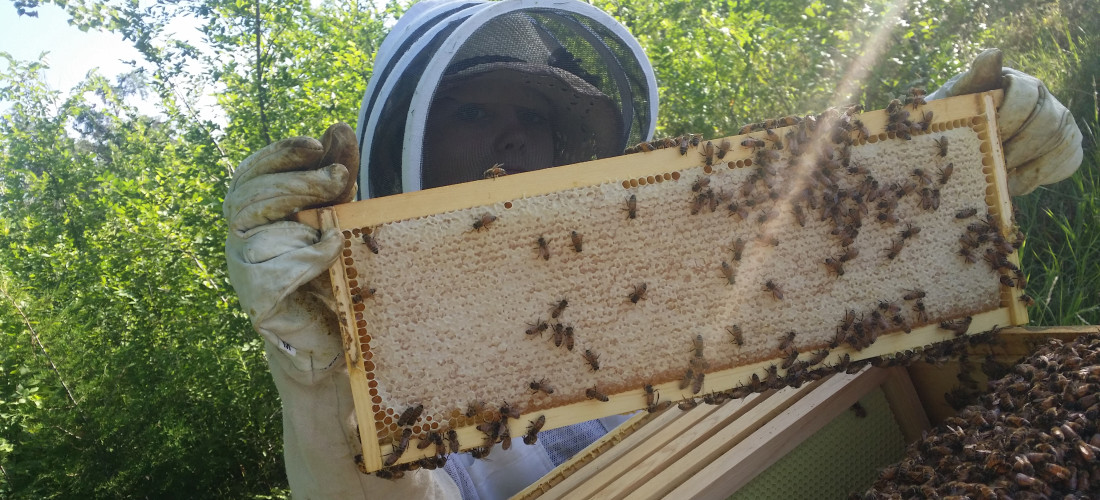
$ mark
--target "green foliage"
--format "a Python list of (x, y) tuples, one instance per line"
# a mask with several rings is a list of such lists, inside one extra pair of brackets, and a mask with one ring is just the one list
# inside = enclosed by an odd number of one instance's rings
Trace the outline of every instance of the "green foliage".
[[(383, 6), (347, 1), (265, 3), (245, 0), (146, 2), (59, 1), (79, 28), (113, 30), (132, 42), (153, 68), (110, 81), (95, 75), (66, 95), (45, 86), (42, 62), (20, 62), (1, 55), (0, 115), (0, 498), (285, 497), (279, 405), (258, 338), (243, 315), (226, 278), (220, 205), (234, 164), (270, 141), (296, 135), (319, 135), (332, 121), (354, 122), (382, 35), (407, 4), (396, 0)], [(1100, 119), (1094, 85), (1100, 72), (1099, 12), (1092, 0), (1052, 0), (1038, 3), (920, 0), (905, 3), (835, 0), (753, 2), (700, 0), (655, 3), (636, 0), (596, 0), (596, 5), (620, 19), (639, 39), (656, 67), (661, 99), (659, 136), (699, 131), (711, 137), (737, 133), (743, 123), (854, 102), (876, 109), (914, 85), (931, 88), (960, 71), (982, 47), (1001, 46), (1012, 65), (1040, 77), (1074, 112), (1087, 136), (1086, 165), (1070, 180), (1017, 200), (1027, 241), (1022, 253), (1036, 324), (1098, 323), (1100, 208), (1095, 133)], [(204, 40), (196, 44), (164, 37), (167, 24), (182, 15), (199, 19)], [(124, 103), (127, 94), (148, 90), (158, 95), (163, 115), (146, 118)], [(216, 89), (220, 119), (200, 118), (194, 110), (197, 97)], [(37, 0), (13, 0), (29, 16), (42, 7)]]

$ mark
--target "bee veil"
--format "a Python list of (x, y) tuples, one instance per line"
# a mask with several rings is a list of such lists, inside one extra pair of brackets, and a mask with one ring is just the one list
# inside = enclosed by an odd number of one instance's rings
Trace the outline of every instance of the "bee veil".
[(398, 21), (377, 52), (373, 73), (361, 106), (357, 129), (360, 148), (359, 200), (422, 189), (426, 121), (434, 97), (441, 89), (491, 73), (496, 78), (541, 89), (555, 112), (554, 165), (561, 165), (620, 154), (628, 144), (650, 139), (655, 127), (657, 100), (654, 72), (640, 45), (625, 28), (605, 12), (582, 2), (549, 0), (457, 1), (451, 0), (426, 0), (413, 5)]

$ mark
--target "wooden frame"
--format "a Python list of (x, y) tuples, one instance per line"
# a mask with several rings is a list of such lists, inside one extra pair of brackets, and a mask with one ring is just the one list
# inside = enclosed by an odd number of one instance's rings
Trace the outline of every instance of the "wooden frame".
[(719, 406), (702, 405), (687, 411), (670, 410), (657, 415), (640, 414), (604, 438), (617, 443), (609, 449), (601, 442), (597, 442), (514, 497), (518, 499), (594, 498), (607, 499), (633, 498), (718, 499), (727, 498), (823, 427), (873, 389), (882, 387), (906, 439), (915, 439), (930, 426), (904, 368), (868, 368), (854, 374), (839, 374), (800, 387), (771, 391)]
[[(674, 147), (637, 155), (630, 155), (524, 174), (388, 197), (300, 213), (298, 219), (319, 228), (336, 228), (343, 231), (347, 245), (361, 236), (360, 228), (497, 204), (510, 208), (513, 200), (535, 197), (583, 186), (621, 183), (624, 189), (679, 180), (683, 172), (699, 170), (711, 174), (711, 166), (701, 167), (698, 156), (679, 154)], [(347, 352), (349, 372), (362, 436), (366, 471), (374, 471), (386, 464), (383, 444), (392, 440), (382, 438), (383, 419), (390, 419), (381, 408), (393, 413), (392, 405), (386, 405), (375, 391), (374, 364), (366, 326), (357, 295), (355, 260), (347, 256), (330, 271)], [(983, 164), (991, 173), (992, 185), (985, 202), (1003, 229), (1011, 226), (1011, 211), (995, 119), (995, 105), (1000, 92), (959, 97), (927, 104), (922, 110), (930, 110), (943, 119), (941, 131), (955, 127), (974, 127), (983, 136)], [(614, 414), (636, 410), (646, 405), (646, 394), (640, 386), (612, 393), (609, 402), (581, 401), (561, 406), (541, 408), (536, 412), (545, 418), (547, 429)], [(953, 338), (954, 334), (930, 323), (907, 334), (884, 335), (875, 343), (860, 350), (842, 347), (833, 351), (828, 359), (835, 363), (845, 354), (855, 360), (887, 355)], [(1026, 321), (1026, 310), (1015, 300), (1020, 291), (1006, 288), (1001, 291), (1001, 307), (975, 314), (965, 333), (971, 334)], [(760, 373), (778, 361), (773, 357), (707, 373), (703, 392), (728, 391), (748, 382), (752, 374)], [(418, 436), (429, 430), (441, 430), (454, 426), (464, 450), (480, 444), (483, 436), (473, 423), (458, 418), (464, 425), (447, 424), (415, 427)], [(737, 147), (726, 155), (731, 168), (752, 165), (752, 151)], [(887, 112), (877, 111), (859, 115), (867, 128), (874, 130), (884, 129), (888, 120)], [(391, 463), (401, 464), (432, 455), (435, 449), (409, 450)], [(523, 435), (530, 418), (511, 419), (507, 422), (511, 436)], [(677, 394), (679, 382), (669, 380), (653, 385), (661, 394)], [(886, 140), (886, 133), (872, 135), (867, 142)], [(744, 138), (740, 136), (728, 139), (736, 145)]]

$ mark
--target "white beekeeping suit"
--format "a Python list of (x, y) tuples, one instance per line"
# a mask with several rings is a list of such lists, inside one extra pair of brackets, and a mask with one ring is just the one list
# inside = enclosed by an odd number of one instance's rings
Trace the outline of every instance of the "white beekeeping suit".
[[(494, 157), (492, 147), (439, 149), (432, 124), (441, 121), (430, 118), (436, 98), (462, 85), (489, 83), (525, 89), (538, 95), (553, 131), (552, 154), (539, 166), (495, 159), (510, 173), (619, 154), (627, 144), (651, 139), (657, 107), (656, 83), (648, 61), (636, 40), (614, 19), (589, 5), (573, 0), (435, 1), (415, 3), (394, 27), (380, 48), (354, 133), (345, 127), (327, 152), (357, 140), (360, 152), (360, 165), (347, 165), (340, 155), (326, 155), (326, 148), (317, 139), (298, 137), (274, 143), (254, 153), (236, 171), (223, 207), (230, 228), (226, 245), (229, 274), (242, 306), (266, 342), (267, 358), (283, 404), (286, 471), (295, 498), (506, 498), (539, 477), (617, 423), (614, 418), (543, 433), (534, 447), (517, 442), (506, 452), (495, 448), (490, 462), (452, 455), (445, 470), (415, 470), (396, 481), (359, 473), (354, 456), (362, 452), (355, 427), (355, 412), (326, 270), (335, 262), (343, 245), (336, 231), (322, 232), (289, 219), (295, 211), (479, 178), (482, 170), (492, 165), (476, 163)], [(1001, 67), (999, 58), (980, 57), (972, 70), (951, 80), (931, 98), (1005, 87), (1006, 98), (999, 111), (1013, 195), (1067, 177), (1081, 162), (1081, 133), (1064, 107), (1053, 99), (1039, 80)], [(448, 176), (439, 166), (470, 164), (461, 175)]]

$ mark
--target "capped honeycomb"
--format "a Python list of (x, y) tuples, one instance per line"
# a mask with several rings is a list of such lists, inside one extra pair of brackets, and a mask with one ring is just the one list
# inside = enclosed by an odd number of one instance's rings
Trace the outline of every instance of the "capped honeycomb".
[[(540, 418), (544, 429), (695, 397), (723, 398), (793, 383), (826, 369), (842, 370), (861, 359), (917, 349), (926, 344), (1021, 321), (1012, 237), (991, 114), (973, 95), (966, 106), (947, 100), (912, 108), (863, 113), (832, 111), (732, 138), (706, 141), (688, 137), (640, 147), (639, 154), (352, 204), (317, 213), (316, 225), (341, 227), (345, 238), (344, 258), (333, 271), (361, 429), (374, 427), (375, 436), (363, 432), (369, 471), (435, 454), (437, 448), (426, 443), (423, 452), (407, 444), (454, 428), (464, 450), (524, 434)], [(924, 116), (919, 126), (903, 116)]]

